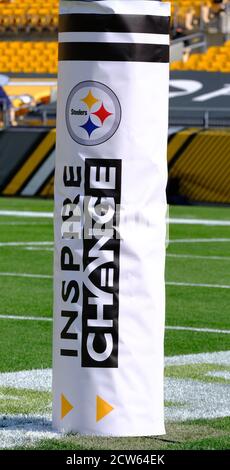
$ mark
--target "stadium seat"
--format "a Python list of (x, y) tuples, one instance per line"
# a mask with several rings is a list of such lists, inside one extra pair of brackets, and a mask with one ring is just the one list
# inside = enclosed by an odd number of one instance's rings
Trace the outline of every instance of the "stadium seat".
[[(25, 30), (27, 31), (34, 30), (39, 32), (44, 30), (48, 30), (52, 31), (57, 30), (58, 22), (58, 14), (59, 0), (37, 0), (34, 2), (31, 0), (15, 0), (11, 3), (0, 3), (0, 31), (6, 31)], [(188, 11), (191, 7), (194, 11), (194, 15), (196, 18), (200, 16), (201, 6), (204, 0), (172, 0), (172, 19), (175, 13), (177, 16), (177, 20), (181, 25), (185, 25), (185, 18)], [(218, 7), (210, 0), (209, 3), (214, 12)]]
[[(200, 16), (200, 12), (202, 4), (204, 4), (204, 0), (171, 0), (172, 9), (172, 13), (177, 12), (178, 15), (182, 18), (184, 18), (186, 13), (188, 9), (192, 7), (195, 11), (195, 16)], [(209, 0), (208, 2), (213, 11), (217, 10), (216, 9), (216, 6), (213, 0)], [(169, 1), (167, 0), (162, 0), (165, 1)]]
[(196, 54), (192, 54), (186, 62), (178, 61), (171, 64), (171, 70), (193, 70), (202, 71), (225, 72), (230, 72), (230, 41), (228, 41), (222, 46), (213, 46), (208, 49), (205, 53)]
[(17, 31), (24, 30), (28, 31), (32, 30), (40, 32), (46, 30), (52, 31), (57, 30), (58, 22), (58, 9), (59, 1), (57, 0), (40, 0), (36, 0), (36, 2), (32, 2), (32, 0), (15, 0), (11, 3), (0, 3), (0, 32), (9, 31)]
[(0, 42), (0, 72), (9, 73), (9, 72), (16, 73), (42, 73), (57, 74), (57, 42), (25, 42), (13, 41), (11, 42)]
[[(12, 41), (12, 42), (0, 42), (0, 73), (12, 72), (13, 73), (57, 73), (57, 43), (53, 42), (24, 42)], [(58, 0), (36, 0), (36, 3), (31, 0), (15, 0), (11, 3), (0, 3), (0, 32), (9, 31), (36, 31), (40, 33), (45, 30), (49, 31), (53, 31), (57, 30), (58, 24)], [(186, 62), (179, 61), (171, 64), (171, 70), (196, 70), (217, 71), (230, 72), (230, 41), (228, 41), (222, 46), (211, 46), (205, 54), (192, 54)], [(199, 15), (200, 10), (203, 0), (178, 0), (176, 1), (172, 0), (172, 12), (177, 11), (178, 17), (184, 20), (185, 15), (189, 8), (193, 7), (196, 15)]]
[[(212, 21), (216, 14), (220, 12), (221, 5), (213, 2), (215, 0), (171, 0), (171, 23), (175, 26), (184, 29), (191, 30), (189, 31), (195, 30), (199, 27), (200, 19), (201, 17), (204, 25)], [(167, 1), (169, 0), (162, 0)]]

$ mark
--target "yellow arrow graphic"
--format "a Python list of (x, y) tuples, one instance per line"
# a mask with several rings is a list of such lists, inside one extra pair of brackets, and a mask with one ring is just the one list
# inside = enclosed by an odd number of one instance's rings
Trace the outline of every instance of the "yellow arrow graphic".
[(96, 399), (96, 420), (97, 422), (104, 418), (107, 415), (112, 411), (114, 410), (114, 407), (104, 400), (99, 396), (97, 396)]
[(62, 393), (61, 398), (61, 419), (63, 419), (74, 407), (72, 405)]

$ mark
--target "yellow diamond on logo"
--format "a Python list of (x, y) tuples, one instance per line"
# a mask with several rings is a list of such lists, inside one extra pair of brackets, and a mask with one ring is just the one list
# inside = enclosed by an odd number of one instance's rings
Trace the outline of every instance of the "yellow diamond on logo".
[(95, 104), (100, 101), (99, 100), (95, 98), (91, 91), (91, 89), (88, 93), (88, 94), (85, 98), (80, 101), (84, 102), (88, 107), (90, 111), (94, 104)]

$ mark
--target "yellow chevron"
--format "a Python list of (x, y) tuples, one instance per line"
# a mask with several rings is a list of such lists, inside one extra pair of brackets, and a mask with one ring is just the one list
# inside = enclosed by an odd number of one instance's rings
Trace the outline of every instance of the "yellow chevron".
[(68, 415), (74, 408), (74, 407), (65, 396), (63, 393), (61, 396), (61, 419), (64, 419), (66, 415)]
[(52, 129), (46, 136), (31, 155), (12, 179), (3, 191), (3, 195), (15, 195), (19, 191), (21, 187), (24, 183), (34, 171), (37, 167), (45, 158), (55, 144), (56, 136), (56, 129)]
[(114, 407), (111, 405), (109, 403), (99, 396), (97, 396), (96, 399), (96, 420), (97, 422), (101, 420), (110, 413), (114, 410)]

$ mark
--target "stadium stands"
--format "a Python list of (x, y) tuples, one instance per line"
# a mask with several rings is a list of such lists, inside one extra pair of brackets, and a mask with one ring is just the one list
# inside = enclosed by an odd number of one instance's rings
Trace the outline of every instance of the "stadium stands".
[(48, 31), (56, 31), (58, 24), (58, 0), (36, 0), (34, 3), (30, 0), (13, 0), (15, 1), (4, 3), (6, 2), (0, 2), (0, 32), (11, 31), (15, 32), (18, 31), (35, 31), (39, 32), (47, 30)]
[(190, 31), (194, 29), (198, 29), (201, 25), (203, 29), (204, 26), (210, 24), (214, 21), (218, 20), (219, 13), (226, 11), (227, 4), (229, 3), (229, 0), (224, 0), (220, 1), (214, 0), (171, 0), (172, 8), (172, 24), (183, 28), (187, 31)]
[[(9, 1), (0, 0), (0, 33), (8, 32), (21, 33), (22, 41), (16, 41), (0, 42), (0, 73), (24, 73), (57, 74), (57, 46), (56, 42), (48, 42), (44, 40), (36, 42), (32, 40), (31, 42), (23, 41), (27, 32), (35, 33), (56, 32), (58, 25), (58, 0), (36, 0), (36, 3), (29, 0), (15, 0)], [(230, 46), (228, 41), (224, 46), (218, 47), (212, 47), (204, 54), (192, 54), (187, 61), (175, 62), (171, 65), (172, 70), (196, 70), (219, 71), (230, 72)], [(222, 4), (214, 3), (214, 0), (172, 0), (172, 17), (176, 19), (176, 24), (181, 25), (186, 30), (192, 29), (195, 23), (199, 24), (202, 8), (206, 8), (206, 13), (202, 16), (208, 18), (207, 9), (215, 13), (220, 10)]]
[(229, 40), (222, 46), (213, 46), (208, 49), (206, 53), (195, 53), (190, 56), (186, 62), (181, 61), (175, 62), (171, 64), (171, 70), (194, 70), (199, 71), (222, 72), (230, 72), (230, 42)]
[[(57, 74), (57, 42), (48, 42), (36, 41), (32, 42), (28, 41), (10, 41), (8, 42), (0, 42), (0, 69), (1, 73), (27, 73), (50, 74)], [(191, 55), (186, 62), (178, 61), (171, 64), (171, 70), (195, 70), (199, 71), (203, 70), (208, 71), (230, 72), (230, 41), (228, 41), (222, 46), (212, 46), (204, 53), (195, 53)]]
[[(8, 1), (0, 0), (0, 32), (11, 31), (27, 31), (25, 32), (36, 31), (40, 32), (45, 31), (56, 31), (58, 24), (58, 0), (36, 0), (36, 2), (32, 2), (31, 0), (16, 0)], [(222, 9), (221, 4), (217, 4), (212, 0), (172, 0), (172, 20), (176, 15), (176, 22), (189, 30), (199, 23), (198, 19), (202, 16), (204, 22), (208, 22), (208, 18), (211, 14), (219, 12)]]
[[(187, 12), (190, 8), (194, 8), (194, 13), (198, 16), (200, 16), (201, 8), (204, 4), (208, 5), (209, 7), (213, 9), (214, 12), (218, 12), (220, 10), (221, 6), (213, 0), (171, 0), (172, 8), (172, 12), (174, 15), (177, 11), (181, 17), (184, 18)], [(167, 2), (169, 0), (162, 0)]]
[[(42, 78), (50, 78), (46, 75), (57, 75), (57, 34), (59, 0), (35, 0), (0, 0), (0, 32), (3, 39), (0, 43), (0, 75), (9, 74), (11, 77), (18, 73), (17, 78), (25, 78), (23, 74), (27, 74), (27, 78), (35, 78), (37, 73)], [(199, 48), (204, 48), (206, 43), (215, 44), (215, 39), (210, 39), (211, 33), (201, 27), (200, 16), (205, 24), (205, 16), (201, 14), (202, 9), (206, 8), (206, 19), (212, 15), (222, 11), (226, 2), (230, 5), (230, 0), (223, 0), (221, 4), (214, 0), (172, 0), (172, 22), (171, 35), (173, 39), (177, 39), (176, 46), (181, 42), (180, 52), (174, 56), (177, 61), (171, 64), (171, 69), (181, 71), (186, 70), (218, 72), (230, 72), (230, 40), (221, 46), (213, 45), (204, 53), (196, 53)], [(188, 34), (194, 31), (189, 31), (189, 24), (195, 25), (196, 32), (190, 38), (200, 34), (205, 39), (201, 45), (197, 46), (201, 39), (196, 37), (190, 45)], [(221, 44), (226, 36), (219, 31), (219, 35), (217, 43)], [(32, 93), (35, 102), (40, 102), (40, 94), (39, 99)], [(19, 95), (9, 90), (10, 97)], [(183, 59), (178, 61), (179, 57)]]
[(26, 42), (10, 41), (8, 42), (0, 42), (0, 69), (1, 73), (26, 73), (49, 74), (57, 74), (57, 42), (43, 42), (39, 41), (35, 42)]

